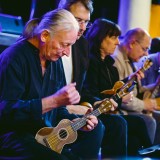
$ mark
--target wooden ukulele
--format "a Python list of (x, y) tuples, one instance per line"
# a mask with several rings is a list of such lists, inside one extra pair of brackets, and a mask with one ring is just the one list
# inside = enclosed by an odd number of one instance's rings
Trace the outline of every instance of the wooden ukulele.
[[(103, 94), (110, 95), (116, 94), (116, 93), (124, 84), (125, 83), (121, 81), (117, 81), (114, 85), (112, 89), (102, 91), (101, 93)], [(148, 58), (148, 60), (147, 58), (143, 65), (139, 70), (143, 72), (150, 68), (152, 66), (153, 62), (151, 61), (152, 60)], [(131, 82), (136, 81), (136, 74), (134, 74), (128, 81), (127, 83), (133, 83)]]
[(116, 94), (119, 89), (124, 85), (124, 82), (122, 81), (117, 81), (114, 85), (112, 89), (102, 91), (101, 93), (103, 94), (112, 95)]
[[(84, 117), (80, 118), (74, 122), (70, 121), (71, 120), (65, 119), (61, 120), (57, 126), (55, 128), (51, 127), (45, 127), (40, 129), (37, 133), (35, 137), (36, 140), (43, 145), (59, 153), (61, 153), (62, 149), (63, 149), (64, 145), (72, 143), (77, 139), (77, 130), (86, 125), (86, 123), (88, 115), (93, 115), (97, 117), (98, 116), (103, 113), (107, 112), (112, 108), (112, 104), (109, 99), (106, 99), (101, 102), (101, 103), (97, 105), (95, 110), (88, 114), (83, 116)], [(133, 88), (135, 84), (135, 83), (128, 83), (124, 85), (123, 86), (114, 96), (110, 97), (116, 101), (120, 98), (124, 96), (130, 92)]]

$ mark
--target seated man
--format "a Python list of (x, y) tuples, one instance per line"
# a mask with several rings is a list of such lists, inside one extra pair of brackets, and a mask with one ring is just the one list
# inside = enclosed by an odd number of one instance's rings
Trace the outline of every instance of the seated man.
[(143, 99), (152, 98), (157, 98), (154, 100), (156, 100), (158, 108), (156, 109), (159, 111), (153, 111), (152, 116), (156, 119), (157, 123), (157, 129), (154, 142), (156, 144), (160, 144), (160, 140), (159, 136), (160, 134), (160, 130), (158, 126), (160, 125), (159, 123), (160, 123), (159, 115), (160, 113), (160, 38), (153, 38), (151, 44), (150, 50), (149, 51), (149, 55), (146, 57), (142, 57), (139, 62), (135, 63), (135, 64), (137, 67), (141, 67), (146, 59), (147, 58), (151, 59), (153, 63), (151, 67), (146, 71), (145, 72), (145, 76), (141, 81), (140, 91), (143, 96), (142, 97)]
[[(117, 67), (120, 79), (122, 79), (136, 71), (136, 69), (133, 63), (139, 61), (141, 57), (146, 56), (148, 55), (148, 51), (150, 47), (151, 38), (147, 31), (144, 30), (140, 28), (135, 28), (133, 29), (128, 31), (124, 36), (120, 44), (114, 54), (113, 57), (115, 61), (115, 66)], [(122, 107), (124, 111), (124, 113), (129, 114), (137, 114), (142, 118), (145, 120), (147, 128), (148, 128), (148, 132), (150, 135), (151, 141), (154, 142), (155, 132), (155, 128), (150, 124), (154, 123), (155, 119), (146, 114), (143, 114), (143, 111), (147, 112), (151, 112), (155, 111), (158, 107), (155, 99), (148, 98), (144, 100), (142, 100), (138, 97), (140, 92), (140, 88), (139, 81), (136, 82), (138, 82), (135, 88), (134, 89), (134, 94), (133, 101), (132, 101), (127, 104), (122, 103)], [(160, 123), (157, 123), (157, 128), (159, 124)]]
[[(40, 19), (34, 19), (28, 22), (25, 28), (23, 35), (19, 41), (4, 51), (0, 56), (0, 129), (0, 159), (6, 159), (9, 155), (9, 159), (25, 159), (29, 160), (34, 159), (42, 160), (46, 159), (53, 160), (66, 160), (79, 159), (79, 157), (89, 159), (97, 158), (103, 136), (104, 126), (98, 122), (97, 118), (92, 114), (87, 117), (86, 122), (79, 131), (78, 137), (76, 141), (63, 149), (63, 145), (61, 145), (59, 137), (61, 132), (59, 127), (59, 136), (54, 135), (55, 133), (50, 130), (40, 133), (43, 135), (42, 144), (35, 137), (37, 131), (43, 127), (52, 127), (57, 125), (61, 119), (67, 119), (75, 121), (79, 117), (73, 114), (69, 114), (64, 105), (79, 103), (80, 97), (76, 87), (75, 82), (65, 86), (65, 79), (60, 57), (65, 55), (69, 56), (70, 46), (76, 42), (79, 26), (76, 20), (71, 13), (63, 9), (48, 12)], [(59, 145), (62, 150), (61, 154), (57, 153), (57, 150), (51, 150), (53, 146)], [(52, 142), (51, 146), (48, 139), (53, 135), (57, 140)], [(69, 134), (75, 134), (75, 130), (70, 130)], [(63, 128), (67, 129), (63, 123)], [(65, 149), (69, 147), (72, 150)], [(83, 132), (85, 131), (91, 131), (89, 132)]]

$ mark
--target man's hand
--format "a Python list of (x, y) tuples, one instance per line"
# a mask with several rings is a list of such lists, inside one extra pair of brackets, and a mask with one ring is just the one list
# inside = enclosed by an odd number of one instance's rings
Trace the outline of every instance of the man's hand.
[(55, 108), (68, 105), (73, 104), (77, 104), (80, 100), (80, 96), (78, 92), (75, 87), (76, 85), (76, 83), (72, 83), (70, 84), (65, 86), (54, 94), (50, 96), (46, 97), (42, 99), (42, 113), (45, 113), (53, 109), (54, 108)]
[[(87, 118), (87, 124), (83, 127), (80, 129), (83, 131), (90, 131), (94, 129), (97, 125), (98, 124), (98, 120), (96, 116), (92, 115), (88, 115)], [(88, 109), (88, 111), (86, 113), (86, 115), (93, 111), (93, 108), (92, 108)]]
[(53, 101), (58, 105), (56, 106), (61, 106), (73, 104), (77, 104), (80, 100), (80, 96), (78, 92), (75, 87), (76, 85), (76, 83), (72, 83), (68, 85), (67, 85), (58, 91), (53, 95), (52, 94)]
[(150, 111), (154, 112), (153, 111), (158, 109), (159, 108), (155, 99), (147, 99), (143, 100), (144, 102), (144, 110)]
[(132, 91), (126, 95), (122, 98), (122, 102), (125, 104), (126, 104), (131, 101), (133, 100), (133, 91)]
[(100, 101), (96, 101), (94, 104), (94, 105), (93, 109), (94, 107), (97, 108), (96, 106), (101, 105), (99, 104), (104, 103), (102, 102), (107, 100), (111, 102), (112, 108), (111, 106), (111, 111), (113, 111), (117, 108), (118, 104), (112, 99), (110, 99), (106, 98), (106, 99)]
[[(87, 125), (86, 125), (83, 127), (82, 128), (83, 131), (89, 131), (93, 129), (97, 126), (98, 122), (97, 118), (95, 116), (91, 115), (90, 114), (87, 118)], [(111, 111), (114, 111), (118, 105), (113, 99), (108, 100), (111, 102), (112, 106)], [(90, 113), (93, 109), (94, 108), (90, 108), (90, 110), (89, 108), (86, 114)], [(98, 103), (99, 102), (100, 103), (104, 101), (105, 100), (101, 101), (99, 101), (97, 102), (96, 106)]]
[(129, 78), (129, 80), (135, 77), (137, 77), (138, 80), (140, 80), (144, 78), (145, 77), (143, 72), (139, 69), (140, 70), (138, 70), (130, 75)]

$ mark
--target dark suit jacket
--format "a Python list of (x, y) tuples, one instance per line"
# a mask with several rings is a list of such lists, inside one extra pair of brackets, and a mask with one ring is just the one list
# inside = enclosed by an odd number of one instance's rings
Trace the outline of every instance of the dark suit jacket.
[(73, 69), (73, 82), (76, 82), (76, 87), (80, 94), (81, 94), (82, 86), (86, 75), (87, 67), (88, 69), (89, 56), (88, 58), (89, 49), (87, 40), (83, 37), (80, 38), (80, 39), (76, 41), (76, 42), (72, 47), (72, 53)]

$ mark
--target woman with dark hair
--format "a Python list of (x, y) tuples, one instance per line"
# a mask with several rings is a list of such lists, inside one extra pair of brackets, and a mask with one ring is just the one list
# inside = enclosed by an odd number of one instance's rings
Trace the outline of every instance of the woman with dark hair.
[[(105, 95), (100, 92), (108, 89), (112, 89), (114, 85), (119, 79), (117, 68), (113, 66), (114, 64), (114, 60), (111, 56), (119, 44), (119, 36), (121, 35), (121, 31), (118, 25), (106, 19), (97, 19), (93, 24), (86, 34), (86, 37), (88, 40), (90, 48), (90, 62), (83, 89), (82, 101), (90, 102), (93, 106), (96, 101), (100, 101), (106, 98), (110, 98), (112, 95)], [(118, 156), (124, 157), (127, 150), (129, 155), (137, 155), (139, 149), (143, 146), (147, 146), (152, 145), (144, 122), (140, 117), (132, 115), (133, 116), (127, 115), (127, 116), (115, 114), (104, 114), (100, 116), (100, 118), (105, 126), (106, 130), (103, 140), (101, 148), (102, 158), (115, 157), (120, 157)], [(118, 101), (119, 108), (122, 102), (127, 103), (132, 99), (133, 93), (131, 92)]]
[[(106, 98), (106, 95), (100, 94), (101, 91), (112, 88), (115, 82), (119, 80), (118, 73), (117, 69), (113, 66), (114, 62), (113, 58), (110, 56), (114, 51), (119, 43), (119, 39), (118, 39), (121, 34), (121, 31), (118, 25), (106, 19), (97, 19), (93, 24), (86, 34), (86, 37), (89, 43), (90, 51), (90, 65), (88, 71), (87, 77), (87, 81), (91, 81), (93, 82), (88, 84), (89, 83), (85, 84), (88, 85), (86, 87), (93, 92), (95, 96), (100, 97), (100, 99)], [(96, 72), (98, 75), (96, 79), (92, 78), (92, 73), (95, 77)], [(91, 97), (90, 96), (89, 101), (94, 104), (94, 97), (92, 102), (92, 97)], [(105, 74), (106, 78), (101, 78)], [(113, 74), (109, 74), (110, 71)], [(100, 81), (96, 81), (97, 78)], [(92, 87), (92, 83), (95, 84)], [(99, 85), (98, 87), (96, 86)]]
[(108, 51), (107, 50), (108, 54), (113, 54), (114, 51), (116, 46), (119, 44), (119, 39), (117, 38), (121, 35), (121, 31), (119, 27), (119, 26), (112, 22), (106, 19), (96, 19), (94, 23), (90, 29), (86, 34), (86, 38), (87, 38), (90, 44), (90, 50), (93, 54), (97, 54), (97, 56), (100, 56), (99, 52), (101, 49), (101, 44), (104, 39), (106, 39), (106, 40), (110, 38), (114, 40), (115, 40), (115, 47), (112, 48), (112, 50)]

